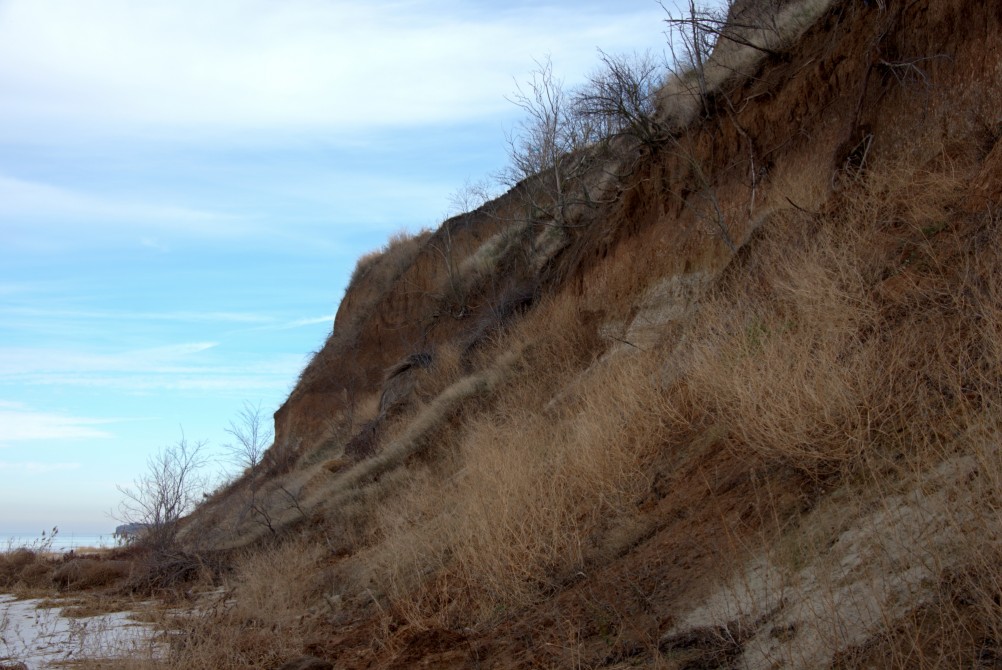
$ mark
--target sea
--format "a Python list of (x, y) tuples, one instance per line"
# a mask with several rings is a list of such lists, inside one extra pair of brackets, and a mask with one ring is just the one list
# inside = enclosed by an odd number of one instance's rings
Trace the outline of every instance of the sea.
[(9, 533), (0, 531), (0, 552), (7, 551), (23, 547), (31, 549), (63, 553), (84, 548), (110, 548), (116, 546), (118, 542), (112, 533), (102, 534), (78, 534), (60, 531), (53, 536), (47, 531), (44, 536), (40, 533)]

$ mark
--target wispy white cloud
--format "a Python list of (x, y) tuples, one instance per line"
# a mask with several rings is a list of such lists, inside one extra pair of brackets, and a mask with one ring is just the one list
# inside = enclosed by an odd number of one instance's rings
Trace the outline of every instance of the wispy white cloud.
[(10, 281), (4, 282), (0, 281), (0, 296), (4, 297), (19, 296), (49, 292), (57, 290), (64, 290), (67, 285), (56, 282), (24, 281)]
[(0, 307), (0, 315), (43, 319), (72, 320), (94, 320), (114, 322), (129, 321), (147, 322), (152, 321), (198, 323), (262, 324), (275, 322), (275, 317), (259, 314), (244, 312), (210, 311), (173, 311), (161, 312), (110, 310), (85, 310), (41, 308), (15, 306), (13, 307)]
[(335, 318), (334, 313), (317, 317), (308, 317), (265, 325), (256, 328), (256, 330), (288, 330), (321, 324), (332, 325)]
[(73, 462), (59, 462), (51, 463), (32, 461), (15, 462), (7, 461), (0, 461), (0, 471), (11, 471), (35, 474), (45, 474), (58, 471), (62, 471), (75, 470), (81, 468), (81, 464)]
[(241, 396), (250, 391), (283, 390), (303, 366), (302, 355), (274, 354), (262, 356), (230, 355), (207, 356), (208, 351), (218, 345), (211, 343), (190, 343), (114, 353), (101, 353), (51, 348), (9, 347), (0, 348), (0, 383), (70, 387), (99, 388), (144, 394), (159, 391), (182, 391), (219, 392)]
[(20, 403), (5, 401), (0, 401), (0, 447), (24, 441), (105, 438), (112, 437), (111, 433), (98, 427), (114, 422), (114, 420), (78, 417), (48, 412), (36, 411)]
[(165, 226), (172, 230), (182, 229), (205, 234), (230, 232), (244, 230), (244, 223), (227, 214), (184, 207), (105, 197), (43, 183), (14, 178), (0, 174), (0, 220), (30, 222), (39, 220), (50, 221), (62, 219), (70, 220), (76, 224), (94, 221), (104, 227), (126, 224), (131, 228), (139, 224), (145, 228)]
[(164, 253), (170, 252), (172, 247), (156, 238), (144, 237), (140, 239), (140, 245), (147, 248)]
[(593, 63), (595, 46), (613, 49), (636, 45), (640, 35), (660, 36), (660, 11), (654, 2), (604, 8), (602, 3), (520, 4), (506, 10), (424, 0), (373, 2), (357, 0), (220, 0), (212, 2), (189, 0), (7, 0), (0, 4), (0, 111), (12, 129), (60, 119), (107, 129), (147, 126), (242, 128), (335, 128), (355, 131), (362, 128), (453, 122), (496, 112), (506, 105), (500, 95), (510, 88), (512, 75), (528, 70), (530, 58), (552, 51), (563, 71), (578, 74)]
[(334, 314), (331, 314), (318, 317), (313, 317), (298, 319), (294, 321), (287, 323), (282, 326), (283, 329), (288, 329), (320, 324), (333, 324), (335, 316)]
[(272, 372), (262, 369), (256, 369), (250, 372), (238, 367), (202, 369), (197, 368), (154, 371), (140, 375), (47, 373), (31, 375), (27, 383), (52, 386), (100, 389), (143, 395), (166, 392), (208, 392), (244, 399), (249, 393), (272, 392), (287, 389), (290, 379), (302, 365), (297, 368), (288, 368)]
[(185, 370), (184, 364), (192, 355), (204, 352), (216, 346), (215, 342), (193, 342), (112, 353), (85, 352), (63, 349), (20, 347), (0, 347), (0, 377), (47, 372), (81, 373), (90, 372), (121, 372), (134, 373)]

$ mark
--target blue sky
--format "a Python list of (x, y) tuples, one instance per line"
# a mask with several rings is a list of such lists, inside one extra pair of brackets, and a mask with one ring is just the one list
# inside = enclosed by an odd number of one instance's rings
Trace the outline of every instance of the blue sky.
[(272, 413), (286, 397), (309, 354), (322, 346), (355, 259), (399, 230), (435, 226), (449, 213), (452, 193), (504, 166), (506, 129), (513, 127), (518, 112), (504, 97), (546, 54), (569, 86), (597, 64), (596, 47), (613, 53), (664, 47), (663, 10), (654, 0), (524, 2), (304, 0), (0, 0), (0, 532), (35, 532), (58, 524), (63, 533), (102, 533), (114, 528), (119, 485), (129, 485), (152, 452), (184, 435), (219, 454), (225, 427), (247, 400)]

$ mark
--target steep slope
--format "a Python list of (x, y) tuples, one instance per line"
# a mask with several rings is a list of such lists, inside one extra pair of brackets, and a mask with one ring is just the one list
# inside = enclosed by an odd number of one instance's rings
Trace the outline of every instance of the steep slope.
[[(865, 667), (996, 667), (1002, 658), (1002, 468), (997, 442), (1002, 426), (1002, 264), (998, 248), (1002, 173), (1002, 5), (964, 0), (888, 2), (777, 3), (755, 17), (799, 17), (796, 30), (762, 29), (769, 50), (717, 46), (717, 86), (704, 97), (675, 80), (663, 90), (659, 113), (671, 133), (656, 145), (624, 142), (585, 179), (596, 197), (560, 227), (525, 213), (544, 178), (527, 180), (498, 200), (362, 261), (338, 311), (332, 334), (276, 416), (276, 440), (265, 463), (200, 508), (188, 529), (190, 541), (216, 547), (257, 547), (231, 578), (235, 597), (260, 600), (211, 619), (215, 638), (194, 627), (186, 663), (265, 667), (305, 651), (335, 660), (339, 667)], [(279, 607), (251, 587), (278, 564), (299, 601)], [(229, 626), (232, 645), (219, 645), (218, 629)]]

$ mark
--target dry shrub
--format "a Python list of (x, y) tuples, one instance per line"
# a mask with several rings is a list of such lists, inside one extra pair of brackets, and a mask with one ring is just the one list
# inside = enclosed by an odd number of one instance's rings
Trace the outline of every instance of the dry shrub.
[[(996, 215), (958, 213), (957, 198), (964, 194), (949, 168), (940, 174), (887, 166), (845, 189), (828, 214), (769, 231), (731, 269), (717, 290), (705, 300), (671, 367), (671, 405), (682, 424), (724, 423), (737, 453), (750, 450), (826, 479), (837, 490), (778, 544), (763, 538), (772, 553), (747, 560), (726, 582), (719, 604), (709, 597), (687, 616), (689, 624), (755, 623), (742, 662), (755, 666), (757, 652), (781, 667), (937, 668), (998, 662), (1002, 615), (1002, 462), (998, 448), (1002, 427), (1002, 265), (996, 244), (1000, 221)], [(784, 643), (770, 637), (769, 630), (786, 631)]]
[(87, 589), (107, 585), (125, 580), (130, 576), (132, 569), (131, 562), (123, 560), (112, 560), (88, 558), (78, 558), (64, 563), (54, 571), (51, 578), (54, 583), (65, 589)]
[(29, 590), (50, 586), (50, 576), (58, 564), (56, 560), (40, 552), (22, 547), (0, 553), (0, 588), (18, 592), (25, 592)]
[(458, 270), (462, 283), (466, 286), (471, 286), (497, 272), (500, 263), (517, 250), (520, 241), (528, 225), (525, 221), (512, 224), (489, 238), (478, 247), (475, 251), (460, 262)]
[(16, 582), (21, 571), (27, 566), (36, 562), (39, 558), (36, 553), (24, 548), (15, 549), (0, 553), (0, 586), (9, 587)]
[(370, 252), (360, 257), (357, 263), (349, 282), (349, 288), (364, 278), (374, 278), (382, 286), (393, 280), (411, 264), (423, 245), (432, 236), (432, 231), (423, 229), (416, 234), (412, 234), (405, 230), (398, 231), (389, 237), (386, 243), (381, 249)]
[(310, 634), (309, 622), (304, 620), (304, 611), (320, 598), (320, 567), (325, 551), (321, 544), (302, 538), (293, 538), (279, 545), (259, 547), (240, 558), (226, 588), (214, 603), (205, 605), (177, 621), (168, 622), (168, 626), (182, 633), (173, 635), (164, 666), (211, 670), (222, 670), (253, 667), (276, 667), (288, 659), (302, 654), (305, 637)]
[(378, 421), (374, 419), (362, 424), (357, 431), (346, 443), (344, 447), (344, 454), (347, 459), (360, 460), (374, 454), (376, 450), (378, 430), (380, 425)]
[(699, 308), (697, 320), (674, 364), (680, 370), (692, 403), (708, 410), (747, 446), (769, 457), (787, 459), (808, 469), (852, 460), (866, 446), (870, 421), (868, 401), (874, 394), (876, 364), (882, 354), (880, 342), (866, 335), (873, 332), (879, 312), (870, 293), (875, 268), (868, 267), (859, 252), (866, 240), (845, 229), (822, 232), (812, 239), (791, 245), (789, 240), (763, 240), (754, 261), (722, 287), (712, 293)]
[(455, 569), (473, 595), (481, 617), (496, 614), (499, 609), (531, 603), (582, 568), (609, 520), (628, 511), (633, 498), (648, 483), (641, 467), (651, 453), (659, 423), (656, 410), (658, 394), (651, 372), (626, 364), (598, 376), (573, 407), (546, 415), (520, 405), (474, 423), (462, 447), (464, 469), (457, 483), (457, 515), (448, 540), (456, 562)]
[(417, 378), (415, 390), (417, 397), (422, 400), (430, 400), (439, 395), (462, 376), (462, 352), (459, 346), (453, 342), (446, 342), (435, 349), (431, 363)]
[(317, 597), (320, 587), (317, 575), (320, 563), (325, 553), (322, 545), (306, 538), (296, 538), (262, 551), (251, 551), (238, 561), (232, 581), (236, 606), (230, 614), (237, 619), (258, 622), (266, 626), (283, 626), (298, 618), (303, 612), (304, 604)]
[(338, 581), (345, 594), (365, 601), (390, 596), (398, 612), (413, 624), (422, 625), (432, 613), (424, 610), (419, 600), (428, 579), (437, 573), (446, 565), (448, 549), (444, 541), (443, 523), (447, 516), (443, 507), (444, 497), (432, 494), (437, 490), (441, 492), (443, 475), (426, 468), (416, 468), (399, 476), (393, 491), (387, 493), (386, 498), (363, 512), (355, 509), (356, 518), (363, 517), (370, 534), (371, 546), (359, 552), (349, 564), (341, 568), (343, 579)]
[(364, 583), (373, 583), (414, 624), (433, 617), (440, 625), (488, 621), (507, 609), (535, 602), (603, 553), (602, 538), (616, 518), (630, 511), (638, 493), (648, 485), (643, 466), (660, 442), (660, 393), (657, 380), (657, 360), (652, 356), (624, 356), (608, 361), (579, 380), (573, 394), (551, 400), (545, 412), (528, 399), (545, 396), (541, 388), (527, 388), (528, 379), (504, 389), (494, 409), (469, 422), (457, 454), (441, 468), (456, 473), (444, 486), (442, 471), (413, 478), (404, 492), (377, 513), (383, 541), (365, 555)]
[(221, 569), (218, 556), (214, 556), (178, 550), (169, 551), (144, 551), (142, 556), (132, 565), (128, 578), (122, 587), (126, 593), (142, 595), (154, 595), (166, 598), (173, 597), (200, 582), (211, 582)]
[[(514, 358), (517, 375), (511, 383), (516, 385), (523, 379), (522, 392), (540, 392), (542, 400), (547, 398), (566, 381), (588, 366), (601, 352), (605, 344), (598, 334), (600, 314), (583, 308), (575, 297), (566, 292), (543, 299), (523, 317), (508, 327), (494, 330), (474, 349), (467, 351), (468, 364), (475, 368), (489, 368), (501, 359)], [(530, 398), (524, 398), (526, 405), (531, 405)]]
[(927, 238), (946, 228), (949, 212), (958, 195), (957, 181), (947, 172), (938, 182), (928, 173), (891, 166), (865, 184), (853, 184), (827, 215), (811, 219), (798, 215), (760, 237), (749, 255), (733, 266), (725, 280), (707, 297), (671, 366), (677, 384), (675, 401), (689, 412), (688, 419), (704, 421), (708, 415), (727, 425), (741, 446), (818, 474), (853, 466), (867, 449), (884, 449), (889, 455), (943, 441), (943, 436), (958, 429), (955, 420), (973, 386), (984, 387), (971, 373), (991, 364), (984, 356), (993, 341), (971, 327), (985, 321), (984, 307), (997, 299), (984, 292), (998, 274), (994, 269), (974, 267), (985, 262), (985, 251), (962, 251), (962, 266), (956, 266)]
[(342, 393), (341, 407), (333, 412), (326, 422), (326, 429), (318, 446), (309, 451), (299, 465), (310, 465), (343, 454), (347, 443), (352, 439), (360, 427), (377, 417), (379, 405), (379, 393), (350, 393), (345, 388)]

